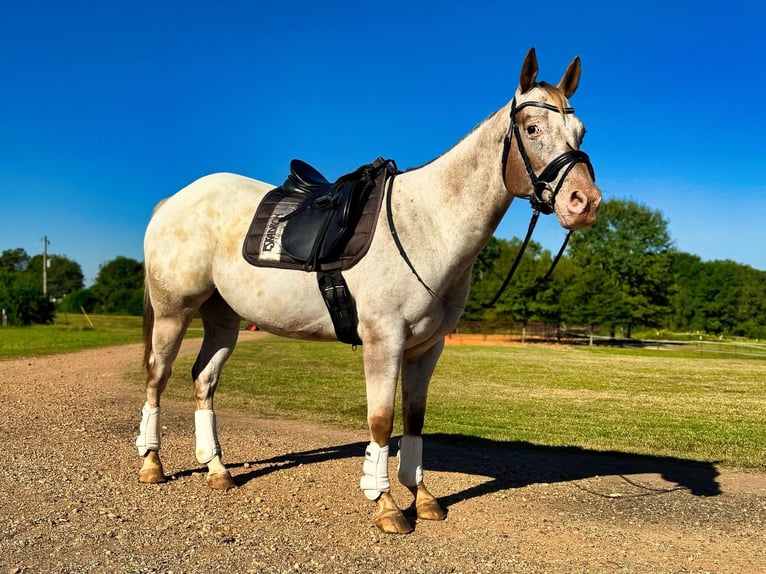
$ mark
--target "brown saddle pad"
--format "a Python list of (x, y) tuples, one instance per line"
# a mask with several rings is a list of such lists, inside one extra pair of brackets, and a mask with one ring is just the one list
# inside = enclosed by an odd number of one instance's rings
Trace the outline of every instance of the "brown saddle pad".
[(344, 270), (351, 268), (367, 253), (375, 231), (384, 193), (385, 183), (390, 170), (381, 169), (358, 217), (353, 233), (338, 255), (329, 260), (316, 262), (296, 257), (283, 244), (283, 236), (288, 225), (296, 225), (300, 219), (301, 210), (306, 208), (306, 197), (287, 192), (282, 186), (269, 190), (257, 208), (243, 245), (243, 256), (251, 264), (255, 266), (315, 271)]

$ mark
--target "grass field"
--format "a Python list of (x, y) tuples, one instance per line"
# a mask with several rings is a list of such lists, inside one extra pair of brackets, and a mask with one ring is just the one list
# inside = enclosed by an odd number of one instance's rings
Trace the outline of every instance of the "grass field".
[[(588, 449), (668, 456), (691, 460), (719, 462), (729, 466), (766, 470), (766, 360), (694, 351), (688, 348), (673, 350), (590, 347), (551, 347), (529, 345), (522, 347), (481, 346), (447, 347), (432, 379), (425, 433), (445, 433), (545, 445), (576, 446)], [(313, 343), (270, 337), (241, 343), (226, 366), (215, 404), (249, 412), (256, 416), (301, 419), (366, 431), (366, 410), (362, 352), (340, 344)], [(140, 317), (91, 316), (92, 328), (81, 315), (59, 316), (55, 325), (0, 329), (0, 357), (29, 356), (141, 341)], [(193, 357), (179, 359), (166, 395), (193, 402), (189, 374)], [(195, 321), (187, 336), (200, 336), (202, 327)], [(142, 385), (142, 373), (129, 373), (136, 385)], [(401, 418), (397, 412), (396, 432), (401, 432)]]
[[(84, 349), (140, 342), (142, 337), (142, 318), (134, 316), (95, 315), (87, 317), (81, 314), (65, 314), (59, 313), (53, 325), (35, 325), (27, 327), (8, 327), (0, 329), (0, 358), (18, 356), (30, 356), (69, 352)], [(201, 323), (194, 322), (186, 336), (202, 336)]]
[[(715, 462), (734, 467), (766, 469), (766, 360), (704, 358), (646, 349), (620, 350), (600, 348), (555, 348), (528, 346), (524, 347), (446, 347), (431, 384), (425, 432), (457, 434), (546, 445), (577, 446), (589, 449), (678, 457), (684, 459)], [(243, 410), (262, 417), (285, 417), (351, 428), (366, 429), (366, 407), (361, 348), (356, 352), (341, 344), (312, 343), (269, 337), (262, 340), (241, 343), (224, 370), (216, 405)], [(188, 374), (193, 359), (180, 360), (167, 394), (191, 402), (192, 392)], [(401, 418), (397, 412), (397, 432), (401, 432)]]

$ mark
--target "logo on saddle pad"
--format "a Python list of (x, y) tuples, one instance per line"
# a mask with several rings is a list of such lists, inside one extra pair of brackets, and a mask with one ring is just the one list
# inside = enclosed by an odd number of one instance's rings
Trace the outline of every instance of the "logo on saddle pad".
[(283, 219), (285, 215), (291, 212), (296, 207), (292, 203), (288, 206), (284, 206), (283, 203), (277, 204), (276, 209), (271, 215), (267, 223), (260, 247), (260, 259), (266, 261), (271, 261), (276, 262), (280, 261), (282, 253), (281, 240), (287, 222)]

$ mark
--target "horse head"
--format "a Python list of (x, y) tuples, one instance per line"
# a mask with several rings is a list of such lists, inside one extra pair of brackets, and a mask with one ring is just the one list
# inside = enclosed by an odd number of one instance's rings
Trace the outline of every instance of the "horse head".
[(519, 86), (510, 105), (510, 126), (506, 135), (503, 158), (505, 186), (514, 196), (529, 199), (533, 208), (544, 213), (555, 213), (561, 225), (567, 229), (578, 229), (592, 224), (595, 219), (601, 199), (601, 192), (595, 184), (595, 175), (588, 156), (579, 149), (585, 133), (584, 125), (574, 114), (568, 100), (578, 88), (581, 71), (580, 58), (575, 57), (556, 86), (543, 82), (537, 82), (538, 65), (535, 51), (533, 47), (527, 54), (521, 70)]

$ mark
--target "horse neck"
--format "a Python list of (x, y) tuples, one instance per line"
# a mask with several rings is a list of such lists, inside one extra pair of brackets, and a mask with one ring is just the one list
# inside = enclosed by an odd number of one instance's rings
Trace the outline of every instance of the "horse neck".
[(503, 141), (508, 128), (508, 106), (488, 118), (449, 151), (426, 165), (400, 175), (397, 190), (399, 207), (394, 207), (395, 217), (403, 235), (410, 235), (416, 238), (411, 240), (431, 252), (434, 265), (451, 273), (459, 269), (469, 269), (484, 246), (491, 237), (512, 199), (503, 182), (502, 161)]

